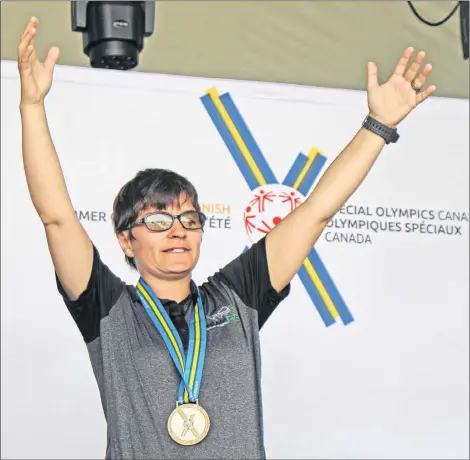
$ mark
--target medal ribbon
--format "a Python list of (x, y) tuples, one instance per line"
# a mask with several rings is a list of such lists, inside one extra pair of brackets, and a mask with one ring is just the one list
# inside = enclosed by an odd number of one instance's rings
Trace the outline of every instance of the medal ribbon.
[(187, 357), (179, 334), (161, 302), (147, 283), (141, 277), (136, 286), (138, 294), (146, 311), (162, 338), (181, 377), (178, 394), (178, 404), (191, 402), (196, 403), (198, 399), (201, 383), (205, 359), (206, 339), (206, 327), (205, 316), (201, 297), (197, 287), (192, 280), (192, 285), (197, 292), (197, 302), (190, 316), (188, 352)]

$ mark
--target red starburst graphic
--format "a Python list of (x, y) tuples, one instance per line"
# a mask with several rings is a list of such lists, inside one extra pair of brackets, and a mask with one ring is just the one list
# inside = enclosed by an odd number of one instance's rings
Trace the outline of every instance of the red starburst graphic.
[(297, 196), (296, 196), (295, 192), (285, 193), (287, 192), (283, 192), (278, 195), (282, 200), (282, 203), (290, 202), (290, 212), (291, 212), (299, 206), (300, 206), (301, 202), (301, 198)]
[(244, 220), (245, 226), (245, 230), (249, 233), (251, 234), (254, 228), (255, 230), (256, 226), (251, 222), (256, 216), (255, 214), (249, 215), (247, 214), (252, 212), (252, 207), (248, 206), (245, 211)]
[(257, 241), (262, 237), (266, 235), (280, 223), (288, 214), (301, 205), (303, 201), (302, 195), (295, 190), (285, 186), (269, 184), (271, 185), (264, 185), (253, 191), (248, 204), (244, 209), (244, 225), (246, 233), (252, 242)]
[(266, 201), (271, 202), (271, 204), (276, 196), (272, 191), (268, 191), (267, 194), (264, 190), (260, 190), (259, 195), (255, 193), (255, 197), (250, 203), (252, 206), (257, 205), (258, 209), (258, 213), (264, 212), (265, 211), (265, 207)]

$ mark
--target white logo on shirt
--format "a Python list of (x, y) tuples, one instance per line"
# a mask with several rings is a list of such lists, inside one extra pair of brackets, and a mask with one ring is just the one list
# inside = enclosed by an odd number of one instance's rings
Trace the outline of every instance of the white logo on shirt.
[(238, 315), (232, 312), (228, 306), (222, 306), (218, 312), (213, 315), (208, 315), (206, 318), (206, 329), (209, 330), (217, 327), (221, 327), (225, 326), (234, 321), (239, 321), (240, 319)]

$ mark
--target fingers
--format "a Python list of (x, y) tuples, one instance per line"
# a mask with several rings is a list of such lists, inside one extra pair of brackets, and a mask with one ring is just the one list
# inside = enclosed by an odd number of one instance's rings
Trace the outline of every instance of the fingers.
[(374, 62), (369, 62), (368, 65), (368, 71), (367, 86), (368, 90), (370, 90), (374, 88), (379, 86), (378, 77), (378, 71), (377, 66)]
[(400, 59), (394, 71), (394, 74), (398, 76), (403, 76), (410, 59), (414, 51), (414, 47), (408, 47), (404, 52), (404, 53)]
[(422, 72), (416, 77), (416, 75), (413, 81), (414, 81), (414, 85), (419, 88), (421, 88), (425, 83), (432, 70), (432, 64), (428, 63), (424, 68)]
[[(421, 90), (424, 86), (428, 77), (432, 70), (432, 64), (427, 64), (424, 68), (422, 72), (410, 83), (413, 89), (417, 88), (417, 89)], [(435, 92), (437, 86), (433, 85), (424, 90), (417, 92), (416, 100), (418, 104), (422, 102)]]
[(31, 28), (34, 27), (36, 28), (38, 24), (38, 19), (34, 17), (32, 17), (27, 24), (25, 28), (22, 36), (21, 39), (25, 38), (24, 37)]
[[(422, 72), (416, 77), (414, 81), (414, 85), (418, 88), (422, 88), (426, 82), (426, 81), (432, 70), (432, 65), (428, 63), (424, 68)], [(417, 104), (421, 103), (434, 93), (436, 89), (436, 85), (431, 85), (425, 90), (417, 94)]]
[(418, 93), (416, 100), (417, 100), (417, 104), (419, 104), (421, 103), (434, 93), (436, 90), (436, 86), (434, 85), (432, 85), (427, 88), (427, 89), (420, 93)]
[(49, 51), (47, 56), (44, 62), (44, 67), (48, 70), (52, 72), (57, 61), (59, 57), (60, 52), (58, 47), (52, 47)]
[[(20, 41), (18, 48), (18, 62), (20, 67), (24, 70), (27, 64), (31, 62), (31, 57), (34, 63), (36, 57), (34, 39), (37, 31), (38, 19), (34, 17), (32, 17), (26, 26)], [(50, 49), (48, 54), (44, 63), (45, 68), (51, 71), (53, 70), (59, 56), (59, 50), (56, 46)]]
[(31, 44), (29, 44), (26, 49), (23, 53), (21, 59), (21, 63), (27, 63), (30, 59), (32, 55), (34, 50), (34, 46)]
[(31, 28), (22, 39), (18, 47), (18, 57), (21, 61), (26, 50), (30, 45), (33, 46), (33, 38), (36, 32), (36, 28)]
[(23, 64), (29, 60), (34, 50), (34, 38), (36, 31), (37, 20), (30, 20), (23, 34), (18, 47), (18, 60), (20, 64)]
[(408, 82), (412, 82), (415, 79), (422, 64), (425, 56), (425, 52), (424, 51), (420, 51), (416, 56), (415, 60), (414, 61), (405, 74), (404, 77)]
[[(419, 72), (425, 58), (425, 52), (423, 51), (418, 52), (414, 60), (407, 70), (406, 69), (409, 63), (414, 50), (411, 46), (405, 50), (405, 51), (398, 63), (396, 68), (394, 74), (402, 77), (412, 85), (413, 89), (419, 89), (423, 88), (432, 70), (432, 65), (429, 63), (425, 65), (421, 72)], [(417, 93), (416, 100), (418, 104), (424, 101), (436, 91), (436, 85), (431, 85), (426, 89)]]

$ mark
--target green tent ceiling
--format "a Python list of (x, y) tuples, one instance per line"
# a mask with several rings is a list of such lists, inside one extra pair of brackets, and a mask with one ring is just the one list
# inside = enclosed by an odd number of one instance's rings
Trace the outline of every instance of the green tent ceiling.
[[(190, 1), (184, 1), (158, 1), (156, 5), (155, 33), (146, 42), (137, 71), (290, 83), (314, 86), (365, 89), (366, 61), (373, 60), (379, 65), (379, 76), (384, 80), (392, 70), (403, 49), (408, 46), (424, 49), (434, 68), (431, 81), (438, 86), (436, 96), (469, 98), (469, 60), (463, 60), (458, 12), (442, 26), (432, 27), (425, 25), (414, 16), (406, 1)], [(83, 54), (81, 34), (71, 31), (70, 1), (1, 1), (1, 59), (15, 60), (18, 40), (26, 21), (34, 14), (41, 21), (37, 45), (40, 56), (44, 56), (49, 46), (58, 45), (61, 49), (60, 65), (89, 66), (88, 57)], [(439, 21), (451, 11), (457, 2), (432, 1), (426, 2), (413, 2), (419, 11), (428, 21)]]

